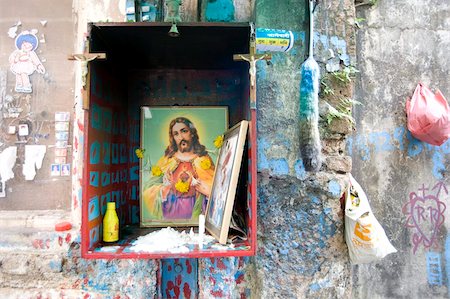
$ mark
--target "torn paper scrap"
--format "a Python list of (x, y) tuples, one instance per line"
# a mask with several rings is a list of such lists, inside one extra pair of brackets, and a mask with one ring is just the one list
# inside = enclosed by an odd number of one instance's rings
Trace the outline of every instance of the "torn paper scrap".
[(10, 38), (15, 38), (17, 35), (17, 30), (18, 30), (17, 26), (14, 26), (9, 28), (7, 33)]
[(43, 159), (45, 155), (46, 151), (46, 145), (25, 145), (25, 161), (23, 165), (23, 168), (22, 172), (25, 177), (25, 180), (33, 180), (36, 174), (36, 169), (40, 169), (42, 166)]
[(17, 151), (17, 147), (13, 146), (11, 146), (3, 150), (0, 154), (0, 173), (1, 181), (4, 182), (14, 177), (14, 174), (12, 170), (16, 162)]

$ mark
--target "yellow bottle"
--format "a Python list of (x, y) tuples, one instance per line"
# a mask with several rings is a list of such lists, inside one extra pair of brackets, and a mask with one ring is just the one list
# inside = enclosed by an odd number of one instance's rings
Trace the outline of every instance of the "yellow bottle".
[(119, 240), (119, 221), (115, 208), (115, 202), (108, 202), (107, 205), (107, 209), (105, 215), (103, 219), (103, 241), (106, 242), (115, 242)]

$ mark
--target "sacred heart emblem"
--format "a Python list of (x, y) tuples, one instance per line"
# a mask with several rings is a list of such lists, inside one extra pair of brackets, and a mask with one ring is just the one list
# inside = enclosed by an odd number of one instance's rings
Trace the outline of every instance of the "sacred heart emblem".
[(421, 196), (414, 192), (410, 192), (409, 201), (403, 207), (403, 212), (407, 217), (406, 226), (416, 230), (413, 234), (412, 238), (413, 246), (413, 252), (415, 253), (418, 247), (422, 242), (425, 248), (430, 248), (437, 240), (437, 236), (440, 228), (444, 222), (445, 218), (444, 213), (446, 209), (445, 203), (439, 200), (439, 196), (442, 186), (447, 194), (448, 192), (444, 185), (442, 183), (438, 183), (433, 189), (439, 188), (438, 189), (436, 194), (428, 194), (424, 193), (429, 189), (423, 186), (419, 191), (423, 191)]

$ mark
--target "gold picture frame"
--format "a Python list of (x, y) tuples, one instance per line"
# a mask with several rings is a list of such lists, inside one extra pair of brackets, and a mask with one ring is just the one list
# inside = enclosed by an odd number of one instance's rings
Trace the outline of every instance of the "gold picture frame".
[(198, 216), (206, 211), (207, 201), (211, 191), (218, 151), (214, 144), (215, 139), (228, 129), (228, 107), (222, 106), (164, 106), (153, 107), (144, 105), (141, 109), (141, 134), (139, 154), (140, 162), (140, 227), (188, 226), (198, 226)]

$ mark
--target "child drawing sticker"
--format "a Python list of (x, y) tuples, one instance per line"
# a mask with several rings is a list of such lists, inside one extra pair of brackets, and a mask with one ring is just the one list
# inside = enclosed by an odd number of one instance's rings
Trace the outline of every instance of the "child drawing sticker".
[(41, 74), (45, 74), (45, 69), (40, 60), (35, 52), (38, 46), (38, 39), (34, 33), (27, 31), (23, 31), (16, 37), (15, 42), (16, 50), (9, 56), (10, 70), (16, 75), (15, 92), (30, 93), (32, 92), (32, 86), (29, 77), (32, 74), (37, 70)]

